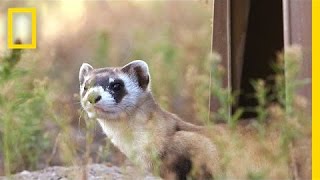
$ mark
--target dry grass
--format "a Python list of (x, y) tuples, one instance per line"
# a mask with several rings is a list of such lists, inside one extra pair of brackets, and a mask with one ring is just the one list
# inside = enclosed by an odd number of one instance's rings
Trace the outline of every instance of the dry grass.
[[(219, 85), (223, 70), (208, 54), (210, 50), (211, 22), (211, 2), (199, 1), (182, 2), (178, 1), (166, 2), (155, 1), (151, 2), (112, 2), (102, 1), (84, 2), (83, 11), (74, 12), (77, 16), (68, 15), (68, 6), (58, 1), (36, 3), (32, 1), (26, 2), (10, 2), (0, 2), (3, 8), (15, 5), (36, 5), (39, 11), (39, 22), (38, 49), (34, 51), (25, 51), (19, 63), (13, 69), (14, 75), (9, 75), (7, 79), (1, 79), (0, 88), (0, 133), (1, 137), (0, 156), (0, 175), (13, 173), (25, 169), (40, 169), (47, 166), (110, 162), (117, 165), (123, 164), (126, 158), (106, 139), (101, 130), (93, 121), (85, 121), (85, 115), (81, 112), (78, 95), (78, 71), (82, 62), (89, 62), (95, 67), (120, 66), (134, 59), (144, 59), (149, 63), (152, 79), (152, 89), (157, 100), (162, 106), (186, 120), (198, 124), (205, 124), (216, 130), (212, 131), (213, 140), (218, 144), (222, 154), (221, 166), (223, 171), (218, 177), (224, 179), (235, 177), (246, 179), (290, 179), (296, 170), (291, 168), (292, 160), (292, 152), (301, 177), (310, 177), (310, 146), (309, 141), (311, 136), (310, 121), (304, 114), (304, 98), (295, 98), (297, 86), (289, 88), (290, 99), (283, 99), (283, 76), (275, 76), (278, 87), (264, 87), (258, 81), (255, 85), (261, 102), (256, 110), (259, 115), (257, 121), (242, 121), (238, 124), (239, 115), (244, 110), (239, 110), (238, 114), (229, 119), (224, 109), (208, 114), (208, 100), (211, 95), (223, 97), (219, 100), (225, 104), (224, 108), (231, 104), (233, 95)], [(264, 90), (275, 88), (281, 104), (277, 105), (266, 102)], [(216, 117), (226, 120), (227, 125), (217, 125), (211, 124)], [(2, 60), (0, 66), (2, 68), (6, 51), (0, 48)], [(283, 107), (289, 107), (289, 119)], [(4, 16), (0, 15), (0, 25)], [(294, 70), (299, 67), (286, 67)], [(289, 77), (294, 80), (294, 74)]]

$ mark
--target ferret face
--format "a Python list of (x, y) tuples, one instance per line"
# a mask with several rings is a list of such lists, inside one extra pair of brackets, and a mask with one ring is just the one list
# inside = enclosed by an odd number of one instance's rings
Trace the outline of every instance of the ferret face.
[(92, 66), (86, 63), (82, 64), (79, 74), (80, 87), (81, 105), (91, 118), (116, 119), (125, 118), (138, 108), (139, 104), (150, 90), (150, 78), (148, 66), (144, 61), (136, 60), (122, 67), (94, 69)]

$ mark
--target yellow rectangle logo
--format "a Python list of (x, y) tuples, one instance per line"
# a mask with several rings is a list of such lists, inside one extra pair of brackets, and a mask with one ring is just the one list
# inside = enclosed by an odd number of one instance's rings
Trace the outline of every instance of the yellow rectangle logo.
[[(36, 37), (37, 31), (36, 33), (37, 27), (36, 8), (8, 8), (7, 21), (8, 22), (7, 27), (8, 28), (7, 31), (8, 34), (7, 39), (7, 44), (9, 49), (35, 49), (36, 47)], [(22, 41), (22, 44), (18, 44), (14, 43), (15, 39), (14, 38), (14, 21), (13, 23), (14, 17), (13, 19), (14, 14), (23, 14), (21, 13), (26, 14), (30, 13), (31, 15), (31, 43), (27, 44), (24, 44)], [(28, 31), (24, 29), (20, 30), (18, 31)], [(16, 38), (18, 38), (19, 37), (15, 37)]]

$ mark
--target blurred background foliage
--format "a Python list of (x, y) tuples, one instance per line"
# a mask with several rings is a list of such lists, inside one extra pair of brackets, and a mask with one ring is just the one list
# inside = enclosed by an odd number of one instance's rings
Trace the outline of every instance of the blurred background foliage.
[[(83, 62), (90, 63), (94, 67), (121, 66), (135, 59), (143, 59), (149, 64), (153, 94), (162, 107), (178, 115), (185, 120), (197, 124), (213, 125), (215, 119), (223, 120), (232, 129), (236, 129), (241, 114), (245, 111), (253, 111), (257, 113), (257, 120), (245, 127), (244, 132), (256, 132), (243, 142), (233, 132), (221, 137), (219, 148), (229, 147), (229, 150), (222, 149), (222, 165), (223, 172), (220, 178), (225, 179), (245, 170), (246, 179), (264, 179), (268, 177), (287, 178), (295, 171), (295, 167), (288, 167), (292, 160), (292, 142), (298, 138), (302, 139), (311, 137), (310, 122), (301, 109), (305, 108), (305, 99), (296, 95), (296, 91), (302, 83), (296, 81), (296, 75), (299, 70), (299, 49), (295, 48), (287, 55), (279, 55), (279, 62), (273, 65), (276, 73), (275, 80), (275, 87), (266, 87), (264, 80), (251, 80), (256, 93), (251, 95), (258, 100), (258, 106), (247, 109), (237, 109), (232, 117), (229, 117), (227, 108), (234, 104), (237, 96), (221, 86), (225, 71), (220, 64), (221, 60), (218, 55), (209, 55), (211, 48), (212, 2), (199, 0), (189, 1), (44, 1), (15, 1), (7, 0), (0, 2), (0, 175), (9, 174), (24, 170), (34, 170), (55, 165), (79, 165), (89, 163), (102, 163), (109, 162), (116, 165), (123, 165), (125, 158), (106, 138), (99, 126), (93, 121), (87, 120), (80, 107), (79, 96), (78, 70)], [(6, 48), (6, 10), (10, 7), (36, 7), (38, 20), (37, 50), (11, 51)], [(254, 159), (246, 147), (249, 142), (261, 148), (255, 156), (265, 158), (269, 164), (262, 168), (250, 167), (250, 158)], [(210, 97), (215, 95), (222, 106), (217, 112), (208, 113)], [(283, 72), (287, 69), (289, 79), (284, 79)], [(291, 83), (289, 90), (285, 88), (286, 81)], [(300, 157), (308, 157), (309, 149), (301, 149), (308, 155)], [(269, 119), (273, 119), (278, 124), (270, 124)], [(280, 103), (274, 104), (273, 98), (277, 98)], [(286, 58), (290, 60), (286, 67), (284, 62)], [(279, 140), (275, 143), (269, 140)]]

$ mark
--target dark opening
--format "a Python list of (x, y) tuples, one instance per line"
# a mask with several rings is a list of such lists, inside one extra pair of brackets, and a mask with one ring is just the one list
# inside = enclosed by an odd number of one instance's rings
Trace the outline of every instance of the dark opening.
[[(243, 59), (242, 73), (240, 86), (241, 92), (238, 103), (241, 107), (251, 107), (257, 105), (257, 101), (250, 96), (255, 92), (251, 84), (251, 81), (259, 78), (267, 80), (274, 72), (270, 65), (276, 58), (276, 53), (281, 51), (284, 47), (283, 32), (283, 19), (282, 0), (251, 0), (246, 38)], [(256, 113), (246, 112), (243, 117), (244, 118), (254, 117)], [(274, 83), (271, 81), (267, 81), (270, 86)]]

